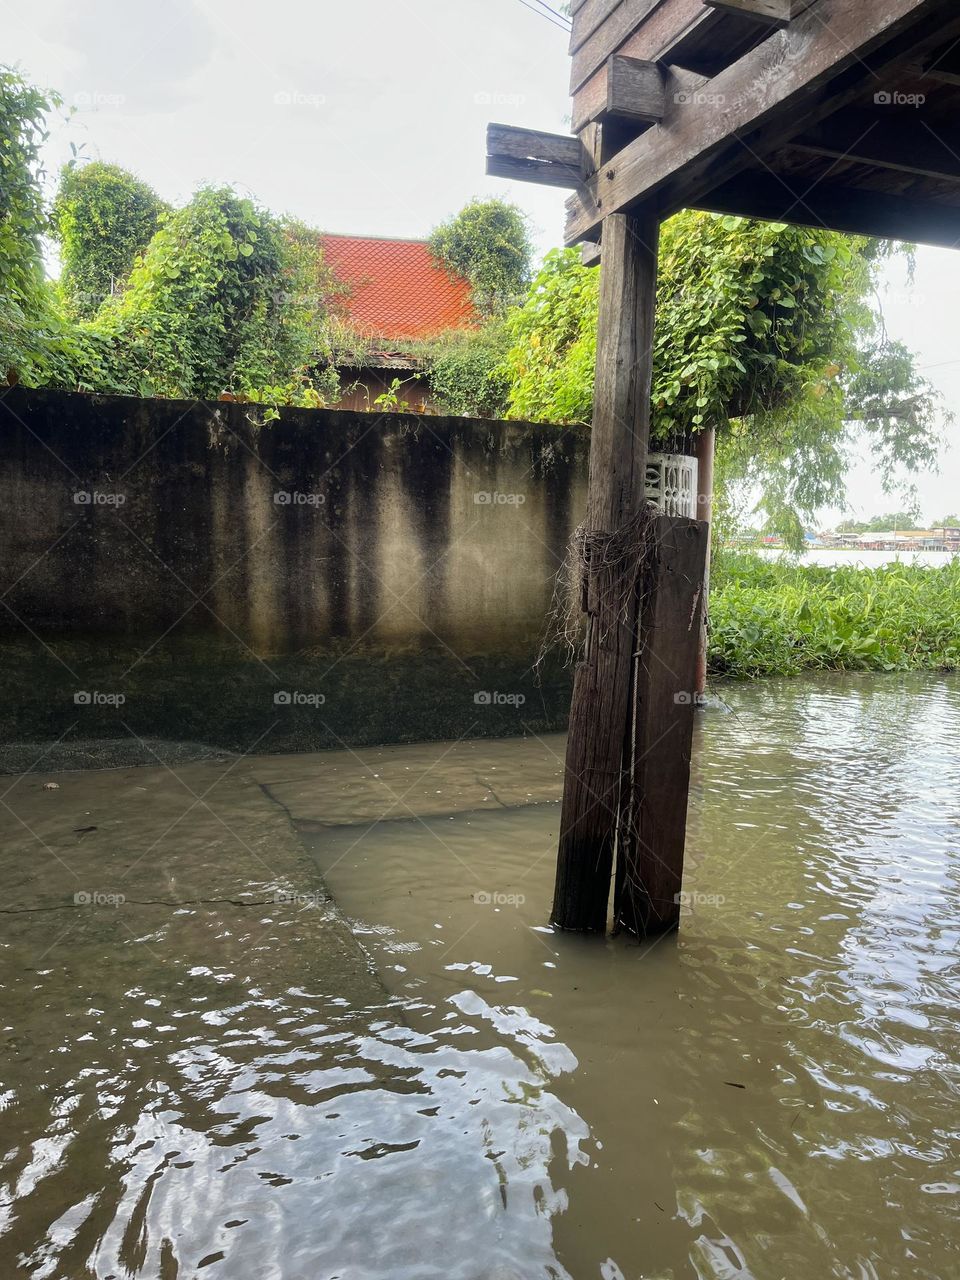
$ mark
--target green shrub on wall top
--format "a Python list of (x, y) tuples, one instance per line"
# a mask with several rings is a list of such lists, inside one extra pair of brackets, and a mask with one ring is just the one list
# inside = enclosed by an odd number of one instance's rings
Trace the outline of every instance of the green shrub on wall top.
[(61, 172), (58, 192), (52, 208), (52, 226), (59, 245), (62, 269), (59, 286), (68, 312), (80, 318), (92, 318), (105, 298), (120, 290), (138, 256), (150, 242), (168, 208), (152, 188), (119, 166), (97, 162), (82, 164), (71, 162)]
[(282, 222), (228, 188), (202, 188), (185, 207), (167, 217), (134, 267), (122, 295), (107, 298), (89, 329), (108, 345), (100, 365), (87, 370), (92, 387), (137, 394), (211, 399), (223, 394), (301, 404), (320, 403), (336, 386), (331, 374), (318, 383), (310, 376), (325, 338), (327, 279), (314, 234), (298, 224)]

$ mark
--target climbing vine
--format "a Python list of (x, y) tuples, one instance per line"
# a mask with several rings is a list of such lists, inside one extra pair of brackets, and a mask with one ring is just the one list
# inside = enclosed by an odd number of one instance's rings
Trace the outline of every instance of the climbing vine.
[(60, 291), (69, 314), (91, 319), (105, 298), (120, 290), (136, 260), (155, 234), (167, 206), (148, 185), (118, 166), (97, 162), (82, 164), (73, 161), (61, 171), (58, 192), (52, 210), (52, 226), (59, 246), (61, 262)]
[[(664, 225), (661, 247), (653, 379), (654, 439), (688, 438), (709, 425), (719, 432), (719, 475), (728, 490), (738, 484), (761, 489), (761, 507), (769, 526), (795, 542), (802, 538), (803, 519), (822, 506), (841, 502), (847, 465), (847, 427), (851, 420), (861, 421), (893, 475), (897, 465), (913, 470), (931, 463), (937, 450), (936, 395), (917, 372), (911, 353), (884, 338), (869, 302), (881, 250), (875, 243), (830, 232), (685, 211)], [(507, 356), (511, 416), (563, 422), (591, 421), (599, 296), (598, 272), (583, 267), (575, 250), (549, 253), (524, 305), (506, 319), (513, 343)]]
[(525, 216), (516, 206), (500, 200), (472, 201), (453, 217), (434, 229), (429, 241), (432, 252), (438, 260), (470, 282), (478, 310), (485, 315), (502, 314), (508, 307), (521, 299), (529, 283), (532, 254), (532, 246)]

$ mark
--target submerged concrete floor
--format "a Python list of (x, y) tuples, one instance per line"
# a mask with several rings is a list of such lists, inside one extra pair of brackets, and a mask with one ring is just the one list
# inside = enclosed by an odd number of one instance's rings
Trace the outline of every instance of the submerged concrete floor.
[[(283, 1276), (312, 1277), (320, 1238), (333, 1257), (362, 1261), (371, 1251), (370, 1227), (359, 1207), (391, 1173), (392, 1163), (363, 1155), (402, 1114), (404, 1134), (426, 1124), (418, 1091), (442, 1091), (450, 1059), (396, 1064), (405, 1019), (329, 896), (291, 821), (363, 831), (379, 820), (522, 804), (559, 797), (561, 763), (556, 747), (472, 742), (366, 752), (216, 760), (153, 767), (24, 774), (0, 786), (0, 847), (4, 888), (0, 909), (0, 1276), (26, 1271), (38, 1277), (183, 1276), (219, 1260), (231, 1278), (261, 1276), (284, 1257)], [(463, 1171), (467, 1198), (485, 1178), (455, 1147), (443, 1167)], [(316, 1181), (330, 1178), (318, 1208)], [(427, 776), (443, 758), (442, 782)], [(430, 1084), (411, 1085), (411, 1070)]]
[[(109, 936), (123, 948), (145, 930), (153, 952), (169, 952), (178, 965), (193, 958), (204, 963), (269, 954), (271, 970), (280, 980), (293, 977), (295, 952), (273, 946), (294, 934), (315, 944), (342, 982), (357, 983), (367, 998), (376, 990), (368, 967), (333, 905), (283, 810), (266, 796), (245, 760), (171, 767), (33, 774), (16, 779), (0, 793), (0, 825), (4, 855), (4, 902), (7, 941), (14, 926), (23, 960), (52, 961), (59, 947), (69, 952), (93, 939), (99, 948)], [(213, 956), (204, 922), (213, 917), (229, 923)], [(318, 909), (305, 914), (304, 904)], [(277, 972), (290, 963), (290, 973)]]
[[(366, 749), (362, 758), (350, 752), (240, 758), (153, 767), (24, 774), (0, 789), (0, 835), (4, 857), (3, 914), (6, 940), (31, 967), (93, 939), (99, 948), (110, 937), (124, 950), (145, 929), (154, 950), (172, 950), (180, 962), (266, 953), (277, 981), (295, 976), (300, 967), (296, 949), (274, 946), (295, 934), (329, 964), (338, 981), (358, 985), (365, 999), (382, 996), (347, 926), (339, 916), (291, 824), (337, 826), (560, 801), (564, 744), (560, 735), (533, 743), (528, 739)], [(205, 919), (214, 916), (231, 924), (218, 943), (219, 957), (211, 957)]]
[(564, 763), (564, 735), (406, 745), (322, 753), (260, 757), (250, 766), (257, 779), (297, 824), (332, 826), (510, 808), (561, 801)]

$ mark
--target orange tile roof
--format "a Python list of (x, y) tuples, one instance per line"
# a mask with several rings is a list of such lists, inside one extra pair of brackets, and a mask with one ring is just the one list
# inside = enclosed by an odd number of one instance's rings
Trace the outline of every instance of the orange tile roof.
[(325, 260), (337, 279), (350, 292), (341, 300), (350, 327), (367, 339), (391, 341), (429, 337), (450, 329), (464, 329), (474, 325), (478, 320), (468, 281), (449, 273), (437, 264), (426, 242), (323, 234), (321, 242)]

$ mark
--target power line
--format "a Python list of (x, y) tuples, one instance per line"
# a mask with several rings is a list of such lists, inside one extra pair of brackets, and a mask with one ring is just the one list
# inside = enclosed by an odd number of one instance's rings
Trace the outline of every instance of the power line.
[(543, 0), (534, 0), (541, 8), (546, 10), (558, 19), (569, 28), (572, 24), (571, 19), (566, 15), (557, 11)]
[(570, 32), (570, 27), (564, 26), (564, 22), (559, 22), (559, 13), (556, 18), (550, 17), (551, 9), (550, 13), (544, 12), (546, 6), (542, 9), (537, 9), (527, 0), (520, 0), (520, 4), (524, 5), (524, 9), (529, 9), (531, 13), (535, 13), (537, 18), (544, 18), (560, 31)]

